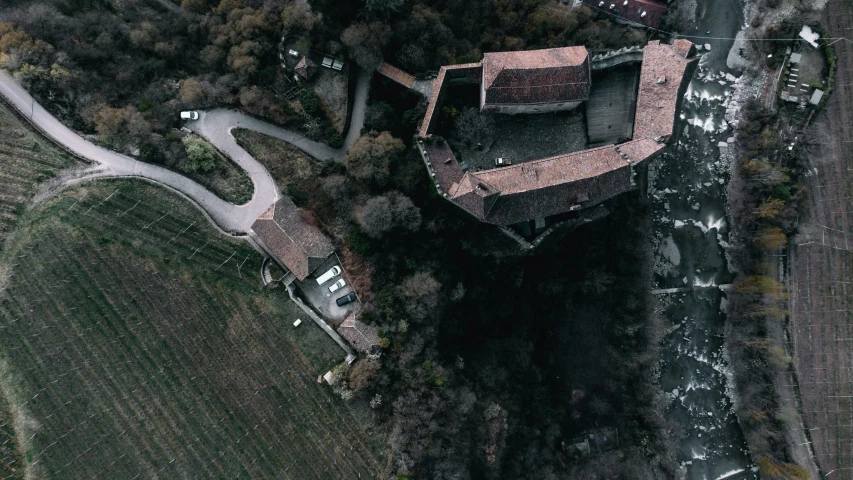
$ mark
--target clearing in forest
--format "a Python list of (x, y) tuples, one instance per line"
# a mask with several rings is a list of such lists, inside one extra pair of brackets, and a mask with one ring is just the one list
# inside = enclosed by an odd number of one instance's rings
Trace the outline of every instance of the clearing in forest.
[(260, 281), (260, 256), (245, 244), (217, 234), (198, 212), (177, 196), (143, 182), (123, 180), (92, 183), (65, 191), (25, 217), (27, 226), (4, 255), (4, 261), (15, 265), (0, 298), (0, 359), (8, 363), (18, 395), (8, 400), (13, 407), (24, 407), (28, 419), (23, 450), (34, 473), (53, 478), (323, 478), (375, 478), (379, 472), (384, 439), (361, 420), (316, 377), (343, 359), (344, 353), (310, 321), (294, 330), (291, 323), (302, 314), (281, 290), (263, 290)]

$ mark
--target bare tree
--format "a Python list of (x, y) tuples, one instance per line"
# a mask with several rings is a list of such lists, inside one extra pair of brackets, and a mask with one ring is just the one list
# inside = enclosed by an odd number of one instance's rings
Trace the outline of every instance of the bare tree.
[(387, 25), (381, 22), (372, 22), (370, 23), (357, 23), (350, 26), (342, 33), (341, 40), (347, 48), (352, 58), (360, 65), (368, 70), (372, 70), (379, 66), (383, 60), (382, 50), (391, 38), (391, 30)]
[(456, 120), (453, 129), (453, 136), (470, 147), (479, 144), (487, 144), (491, 142), (494, 130), (494, 122), (491, 116), (482, 113), (474, 108), (470, 107), (463, 110)]

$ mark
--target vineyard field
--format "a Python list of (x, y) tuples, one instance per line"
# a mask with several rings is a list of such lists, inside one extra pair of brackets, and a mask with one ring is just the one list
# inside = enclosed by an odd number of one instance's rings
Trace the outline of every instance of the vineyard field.
[(26, 216), (26, 231), (3, 253), (9, 276), (0, 297), (0, 367), (5, 361), (12, 374), (4, 377), (14, 395), (7, 399), (23, 431), (17, 432), (31, 473), (52, 478), (287, 478), (299, 479), (376, 478), (382, 470), (384, 439), (363, 422), (317, 377), (344, 359), (344, 352), (312, 322), (304, 320), (296, 330), (291, 323), (302, 314), (282, 289), (264, 289), (260, 280), (260, 256), (244, 242), (219, 235), (196, 209), (174, 194), (140, 181), (108, 180), (68, 189)]
[(4, 241), (14, 229), (19, 218), (31, 200), (39, 184), (57, 175), (60, 170), (84, 164), (72, 156), (60, 150), (47, 140), (35, 133), (12, 113), (4, 103), (0, 102), (0, 251), (2, 251)]

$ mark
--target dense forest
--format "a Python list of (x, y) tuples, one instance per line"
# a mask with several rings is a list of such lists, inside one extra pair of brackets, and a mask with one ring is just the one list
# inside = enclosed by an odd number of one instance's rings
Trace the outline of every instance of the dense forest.
[[(314, 175), (283, 187), (335, 240), (342, 259), (366, 305), (360, 320), (379, 326), (383, 347), (373, 359), (358, 361), (348, 373), (345, 397), (369, 410), (388, 437), (390, 475), (446, 479), (482, 478), (599, 479), (672, 478), (676, 469), (671, 446), (672, 427), (665, 422), (653, 376), (661, 328), (650, 309), (650, 253), (647, 207), (638, 192), (626, 195), (611, 203), (611, 216), (575, 231), (555, 233), (531, 254), (493, 228), (476, 221), (438, 196), (410, 142), (423, 104), (393, 85), (374, 79), (366, 130), (350, 151), (344, 164), (317, 164)], [(603, 19), (585, 8), (573, 10), (542, 0), (394, 0), (285, 2), (241, 0), (128, 0), (119, 3), (106, 0), (9, 0), (0, 13), (0, 66), (14, 73), (44, 105), (70, 125), (117, 149), (138, 153), (143, 160), (168, 164), (183, 162), (187, 154), (177, 129), (179, 109), (230, 105), (286, 126), (303, 129), (308, 116), (323, 114), (308, 93), (291, 102), (277, 94), (283, 81), (277, 50), (281, 37), (296, 38), (302, 49), (344, 57), (367, 69), (385, 59), (419, 75), (429, 73), (443, 64), (479, 60), (486, 51), (579, 45), (594, 49), (644, 43), (647, 33)], [(607, 439), (585, 456), (573, 445), (590, 436)], [(335, 145), (332, 132), (320, 132), (320, 139)]]

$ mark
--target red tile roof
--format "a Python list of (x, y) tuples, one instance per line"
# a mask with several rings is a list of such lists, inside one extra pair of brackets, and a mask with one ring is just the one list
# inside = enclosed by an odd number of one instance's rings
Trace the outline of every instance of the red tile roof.
[(296, 73), (302, 77), (307, 80), (316, 72), (318, 68), (316, 64), (305, 56), (303, 56), (300, 61), (295, 68)]
[(334, 252), (334, 248), (330, 240), (315, 226), (308, 221), (301, 210), (287, 197), (283, 197), (263, 213), (252, 225), (252, 229), (265, 245), (271, 254), (275, 256), (301, 281), (306, 278), (323, 263), (326, 258)]
[(633, 138), (668, 138), (672, 133), (678, 104), (689, 79), (685, 74), (689, 65), (693, 60), (686, 59), (681, 53), (685, 51), (690, 52), (684, 40), (676, 45), (662, 44), (658, 41), (650, 41), (644, 49), (638, 93)]
[(575, 205), (585, 207), (594, 205), (632, 188), (632, 165), (636, 165), (651, 158), (666, 147), (662, 144), (646, 138), (629, 141), (618, 146), (610, 145), (491, 170), (464, 173), (446, 142), (428, 145), (424, 144), (430, 164), (435, 172), (435, 178), (440, 189), (452, 201), (482, 221), (502, 225), (508, 225), (528, 220), (567, 212)]
[(485, 105), (504, 104), (534, 104), (568, 102), (586, 100), (589, 94), (590, 70), (588, 53), (585, 47), (565, 47), (549, 49), (524, 51), (486, 53), (482, 62), (483, 66), (482, 87), (485, 91)]
[(694, 44), (690, 41), (686, 39), (676, 39), (673, 44), (673, 47), (678, 54), (685, 58), (689, 57), (692, 52), (692, 49)]
[(373, 345), (379, 345), (380, 340), (377, 327), (365, 324), (357, 319), (358, 311), (353, 311), (338, 328), (338, 333), (355, 349), (362, 352), (368, 352)]
[(377, 72), (386, 77), (410, 89), (415, 82), (415, 78), (411, 75), (387, 63), (383, 63), (377, 68)]
[(464, 174), (458, 161), (445, 140), (435, 144), (434, 141), (424, 141), (421, 147), (426, 151), (425, 155), (434, 175), (435, 182), (440, 191), (447, 193), (457, 184), (462, 180)]
[[(426, 113), (419, 130), (419, 135), (423, 137), (427, 136), (430, 131), (434, 113), (437, 105), (441, 100), (441, 96), (443, 93), (445, 78), (452, 79), (457, 72), (463, 76), (482, 77), (482, 65), (479, 63), (470, 63), (445, 66), (441, 67), (437, 76), (433, 81), (431, 93)], [(471, 71), (476, 71), (473, 75)]]
[(641, 138), (618, 145), (616, 149), (619, 153), (624, 155), (635, 164), (640, 163), (650, 158), (660, 151), (665, 148), (665, 145), (646, 138)]
[(667, 3), (663, 0), (583, 0), (586, 5), (590, 6), (593, 10), (598, 11), (606, 12), (618, 19), (655, 28), (659, 27), (667, 8)]
[(493, 186), (504, 195), (525, 192), (596, 176), (608, 171), (626, 166), (627, 162), (616, 152), (612, 145), (608, 145), (577, 152), (480, 172), (474, 174), (477, 178)]

